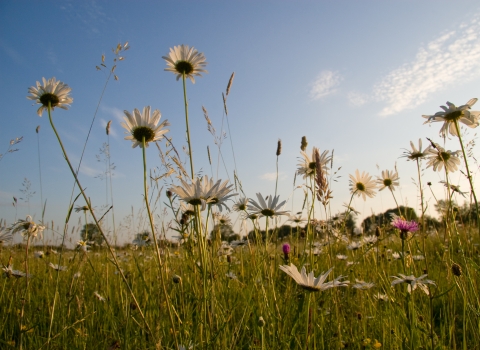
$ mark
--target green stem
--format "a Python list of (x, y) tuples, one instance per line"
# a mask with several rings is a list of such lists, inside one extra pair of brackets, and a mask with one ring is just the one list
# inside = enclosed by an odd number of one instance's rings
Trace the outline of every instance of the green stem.
[(162, 262), (159, 249), (154, 227), (153, 218), (152, 216), (148, 198), (147, 176), (146, 153), (146, 147), (145, 136), (143, 136), (142, 140), (143, 170), (144, 194), (145, 201), (151, 230), (154, 242), (156, 254), (157, 262), (159, 270), (160, 278), (162, 286), (162, 290), (166, 301), (169, 317), (171, 324), (175, 342), (177, 349), (179, 346), (175, 328), (175, 324), (172, 313), (170, 304), (170, 300), (166, 289), (164, 276), (162, 269)]
[(458, 120), (455, 120), (455, 125), (457, 133), (461, 147), (463, 155), (467, 173), (467, 178), (468, 178), (471, 190), (475, 203), (476, 208), (477, 218), (476, 222), (479, 234), (480, 236), (480, 226), (479, 209), (477, 200), (473, 185), (471, 173), (470, 173), (466, 155), (463, 143), (461, 136), (460, 129), (458, 124)]
[(185, 110), (186, 126), (187, 140), (189, 151), (189, 155), (191, 170), (191, 174), (192, 182), (194, 179), (194, 174), (193, 157), (191, 143), (189, 126), (188, 111), (188, 103), (186, 89), (186, 77), (184, 72), (182, 75), (183, 86), (184, 98)]
[(60, 137), (54, 125), (53, 120), (51, 116), (51, 106), (50, 101), (47, 109), (48, 111), (49, 121), (58, 141), (65, 159), (81, 193), (84, 199), (87, 204), (94, 221), (98, 228), (100, 233), (104, 239), (113, 261), (115, 266), (117, 269), (133, 300), (148, 331), (152, 337), (156, 345), (157, 341), (157, 338), (155, 334), (151, 329), (142, 311), (133, 291), (130, 286), (119, 264), (116, 256), (111, 246), (108, 241), (106, 236), (102, 229), (98, 220), (85, 193), (83, 188), (80, 183), (76, 173), (72, 166), (62, 142)]

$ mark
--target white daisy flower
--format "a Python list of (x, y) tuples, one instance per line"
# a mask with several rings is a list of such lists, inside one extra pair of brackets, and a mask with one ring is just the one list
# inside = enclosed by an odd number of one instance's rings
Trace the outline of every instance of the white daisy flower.
[(26, 99), (35, 100), (37, 104), (42, 104), (37, 111), (37, 114), (41, 117), (44, 111), (50, 105), (52, 110), (56, 107), (61, 108), (67, 110), (69, 106), (73, 101), (73, 98), (69, 95), (71, 88), (67, 85), (60, 81), (56, 81), (55, 76), (47, 81), (44, 77), (43, 79), (42, 77), (43, 85), (37, 81), (35, 86), (30, 87), (28, 91), (31, 95), (26, 97), (28, 98)]
[(143, 148), (143, 139), (145, 139), (146, 148), (148, 147), (150, 142), (154, 142), (162, 139), (164, 134), (168, 132), (168, 129), (162, 129), (169, 124), (167, 120), (163, 121), (161, 124), (157, 125), (161, 118), (161, 114), (159, 110), (154, 111), (150, 118), (150, 106), (144, 107), (142, 114), (138, 109), (134, 109), (133, 115), (126, 111), (124, 112), (126, 116), (120, 125), (128, 131), (125, 132), (129, 135), (124, 139), (133, 141), (132, 148), (139, 146)]
[(300, 273), (295, 265), (292, 264), (288, 265), (283, 265), (279, 268), (286, 273), (295, 280), (298, 285), (304, 289), (311, 291), (323, 291), (331, 288), (348, 286), (349, 281), (341, 281), (345, 276), (340, 276), (332, 281), (324, 283), (328, 276), (333, 269), (333, 267), (326, 272), (322, 274), (320, 274), (316, 279), (312, 270), (307, 276), (305, 266), (302, 269)]
[(177, 75), (176, 79), (179, 80), (184, 75), (192, 81), (193, 84), (195, 81), (194, 76), (201, 76), (201, 73), (209, 73), (204, 68), (207, 63), (203, 54), (198, 52), (194, 47), (190, 47), (187, 45), (181, 45), (170, 48), (169, 56), (161, 56), (167, 62), (167, 68), (164, 69)]

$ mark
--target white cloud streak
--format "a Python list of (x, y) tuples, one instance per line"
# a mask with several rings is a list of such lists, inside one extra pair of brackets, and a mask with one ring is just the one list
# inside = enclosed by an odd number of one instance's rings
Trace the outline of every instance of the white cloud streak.
[(310, 91), (309, 95), (312, 100), (318, 100), (324, 97), (332, 94), (336, 92), (338, 87), (343, 79), (341, 75), (337, 72), (327, 70), (319, 73), (319, 74), (315, 80), (311, 85)]
[(414, 60), (390, 72), (379, 83), (374, 86), (374, 98), (379, 101), (384, 101), (388, 104), (379, 114), (383, 116), (393, 115), (407, 109), (412, 109), (423, 103), (434, 93), (476, 78), (480, 75), (480, 15), (476, 14), (468, 23), (460, 25), (458, 29), (447, 32), (420, 48)]

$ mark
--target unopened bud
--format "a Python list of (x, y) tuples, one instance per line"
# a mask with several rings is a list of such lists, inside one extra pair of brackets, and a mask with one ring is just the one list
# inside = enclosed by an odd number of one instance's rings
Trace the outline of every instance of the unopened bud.
[(462, 273), (461, 266), (456, 263), (453, 263), (451, 267), (452, 272), (455, 276), (459, 276), (458, 277), (462, 275)]
[(173, 278), (173, 282), (177, 284), (181, 283), (182, 280), (180, 276), (176, 275), (173, 275), (172, 280)]
[(265, 322), (262, 316), (260, 316), (257, 323), (259, 327), (263, 328), (265, 326)]
[(307, 136), (303, 136), (301, 142), (301, 150), (304, 151), (306, 150), (308, 143), (306, 137)]
[(277, 149), (276, 154), (277, 158), (280, 154), (281, 155), (282, 148), (282, 144), (281, 139), (279, 139), (277, 145)]

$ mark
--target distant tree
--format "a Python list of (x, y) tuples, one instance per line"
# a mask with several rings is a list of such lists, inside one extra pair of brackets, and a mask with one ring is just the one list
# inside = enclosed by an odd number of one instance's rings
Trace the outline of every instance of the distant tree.
[(80, 233), (82, 240), (95, 243), (96, 245), (100, 245), (102, 244), (104, 240), (97, 225), (93, 223), (89, 223), (84, 225)]
[(216, 224), (210, 233), (210, 238), (213, 239), (218, 237), (221, 241), (225, 241), (229, 242), (240, 239), (240, 235), (234, 232), (233, 228), (231, 224)]

